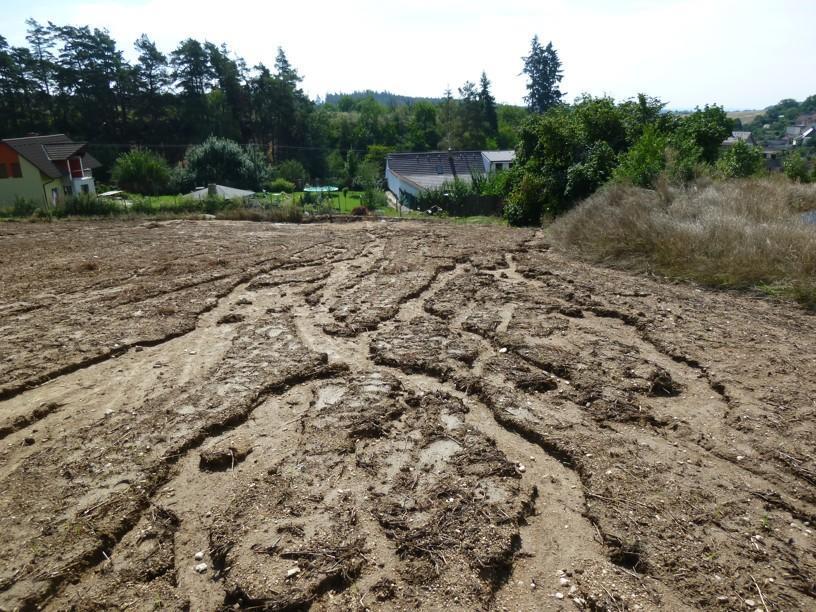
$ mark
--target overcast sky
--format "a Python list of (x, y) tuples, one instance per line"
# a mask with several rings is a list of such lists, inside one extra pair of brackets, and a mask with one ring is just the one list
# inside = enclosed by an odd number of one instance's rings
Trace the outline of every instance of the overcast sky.
[(313, 97), (331, 92), (372, 89), (417, 96), (441, 96), (447, 86), (455, 91), (466, 80), (477, 81), (482, 70), (486, 70), (498, 101), (520, 104), (525, 93), (525, 78), (519, 74), (534, 33), (545, 43), (551, 40), (561, 56), (565, 76), (562, 85), (570, 100), (582, 92), (626, 98), (643, 91), (667, 101), (670, 108), (684, 109), (711, 102), (733, 109), (763, 108), (783, 98), (802, 99), (816, 92), (814, 73), (816, 66), (816, 0), (426, 0), (338, 0), (322, 2), (307, 0), (270, 1), (238, 0), (33, 0), (13, 3), (4, 0), (1, 32), (13, 44), (24, 44), (25, 19), (107, 28), (132, 60), (132, 42), (145, 32), (167, 53), (186, 37), (226, 44), (250, 63), (273, 64), (277, 46), (283, 46), (290, 60), (305, 77), (303, 88)]

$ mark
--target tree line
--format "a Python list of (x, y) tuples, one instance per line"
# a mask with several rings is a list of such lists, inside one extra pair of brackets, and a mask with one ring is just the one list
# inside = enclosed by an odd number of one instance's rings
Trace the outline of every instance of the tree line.
[(250, 64), (223, 44), (187, 38), (169, 52), (161, 49), (146, 34), (134, 41), (135, 61), (127, 61), (123, 50), (105, 29), (47, 23), (27, 20), (26, 46), (13, 46), (0, 34), (0, 133), (4, 138), (34, 133), (64, 132), (91, 143), (91, 150), (103, 163), (103, 172), (109, 171), (116, 157), (131, 146), (151, 146), (173, 164), (182, 159), (188, 145), (199, 144), (210, 136), (232, 140), (259, 149), (273, 166), (292, 158), (302, 163), (311, 177), (332, 177), (347, 163), (349, 154), (381, 162), (388, 151), (410, 150), (423, 151), (444, 148), (514, 148), (520, 128), (528, 113), (526, 109), (496, 103), (488, 76), (483, 73), (477, 83), (470, 81), (436, 101), (420, 101), (410, 104), (383, 104), (372, 95), (334, 97), (335, 103), (315, 103), (301, 89), (302, 77), (280, 47), (273, 65)]

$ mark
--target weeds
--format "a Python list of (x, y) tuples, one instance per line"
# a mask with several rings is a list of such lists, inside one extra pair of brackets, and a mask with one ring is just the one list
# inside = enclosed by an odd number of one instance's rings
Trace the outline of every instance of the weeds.
[(608, 185), (550, 226), (549, 233), (556, 244), (588, 259), (656, 273), (673, 278), (692, 280), (709, 286), (758, 289), (769, 295), (793, 299), (809, 307), (816, 307), (816, 227), (802, 220), (801, 212), (816, 209), (816, 187), (769, 179), (747, 179), (692, 186), (684, 190), (662, 189), (658, 192), (621, 185)]

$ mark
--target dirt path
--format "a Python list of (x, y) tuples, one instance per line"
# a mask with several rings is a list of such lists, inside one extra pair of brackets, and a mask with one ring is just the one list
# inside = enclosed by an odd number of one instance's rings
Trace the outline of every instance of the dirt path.
[(814, 318), (790, 306), (668, 284), (564, 260), (531, 231), (404, 223), (302, 226), (204, 222), (0, 225), (0, 334), (0, 529), (0, 609), (61, 609), (568, 610), (811, 610), (816, 604), (816, 454), (813, 450), (816, 358)]

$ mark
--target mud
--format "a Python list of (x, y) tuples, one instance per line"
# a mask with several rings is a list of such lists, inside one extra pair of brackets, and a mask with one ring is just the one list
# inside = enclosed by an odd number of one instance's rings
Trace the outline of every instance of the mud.
[(556, 253), (533, 231), (434, 224), (382, 223), (287, 225), (189, 222), (13, 224), (0, 225), (0, 530), (0, 609), (343, 610), (812, 610), (816, 604), (816, 454), (813, 449), (816, 375), (815, 319), (794, 306), (685, 286), (576, 263)]

